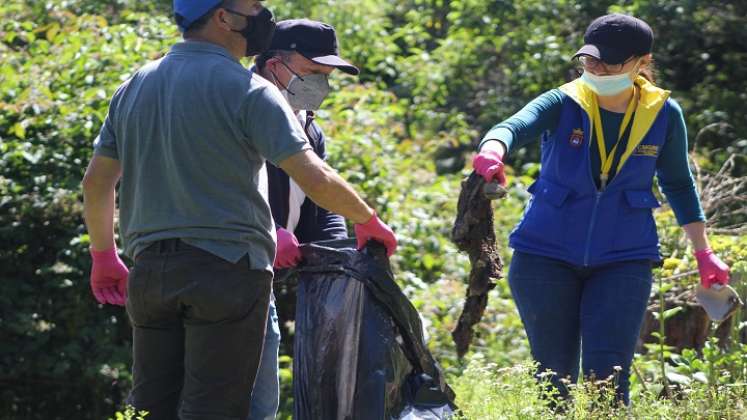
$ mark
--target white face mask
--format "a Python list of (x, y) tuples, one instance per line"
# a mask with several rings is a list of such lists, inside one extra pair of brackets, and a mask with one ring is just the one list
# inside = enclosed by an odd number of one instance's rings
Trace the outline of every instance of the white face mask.
[(273, 72), (272, 75), (276, 84), (280, 88), (281, 92), (284, 97), (294, 110), (300, 110), (315, 111), (319, 109), (322, 103), (330, 92), (330, 88), (327, 74), (319, 74), (315, 73), (304, 76), (300, 76), (295, 72), (284, 62), (280, 61), (293, 76), (288, 83), (287, 86), (282, 84)]
[(588, 71), (584, 71), (580, 79), (593, 91), (600, 96), (613, 96), (618, 94), (629, 88), (633, 85), (632, 71), (620, 74), (614, 75), (598, 76)]
[(293, 109), (314, 111), (319, 109), (322, 103), (329, 93), (330, 89), (327, 74), (310, 74), (302, 77), (294, 75), (284, 92), (289, 103)]

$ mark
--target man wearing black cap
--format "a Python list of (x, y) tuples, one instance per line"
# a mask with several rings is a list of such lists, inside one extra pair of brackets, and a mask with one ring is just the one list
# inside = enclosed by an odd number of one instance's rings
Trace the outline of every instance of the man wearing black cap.
[[(334, 28), (327, 24), (306, 19), (294, 19), (278, 22), (270, 47), (267, 52), (256, 58), (256, 71), (279, 88), (298, 118), (314, 151), (321, 159), (326, 160), (325, 139), (323, 132), (314, 119), (315, 113), (329, 92), (328, 77), (336, 68), (350, 75), (357, 75), (360, 70), (340, 57)], [(277, 230), (278, 248), (274, 268), (286, 268), (294, 266), (301, 260), (298, 243), (347, 238), (346, 222), (342, 217), (318, 206), (306, 197), (297, 184), (279, 167), (267, 164), (269, 199)], [(271, 302), (263, 355), (252, 398), (251, 419), (274, 419), (279, 404), (278, 353), (280, 334), (274, 302)]]
[[(269, 50), (256, 58), (258, 73), (277, 86), (296, 114), (307, 135), (313, 149), (319, 157), (326, 160), (325, 136), (315, 120), (315, 114), (330, 91), (328, 77), (336, 68), (350, 75), (359, 75), (359, 69), (340, 57), (334, 28), (327, 24), (306, 19), (294, 19), (278, 22)], [(307, 242), (348, 237), (344, 219), (309, 201), (282, 169), (268, 164), (270, 202), (276, 224), (289, 234), (279, 233), (287, 242), (279, 245), (276, 267), (283, 268), (294, 266), (300, 259), (296, 239)]]

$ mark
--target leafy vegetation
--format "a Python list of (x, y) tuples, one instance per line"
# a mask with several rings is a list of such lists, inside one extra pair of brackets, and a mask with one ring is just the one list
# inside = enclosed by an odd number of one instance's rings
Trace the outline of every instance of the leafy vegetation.
[[(308, 16), (335, 25), (344, 55), (364, 68), (360, 80), (334, 75), (335, 91), (318, 117), (330, 139), (330, 160), (399, 233), (400, 249), (393, 260), (400, 284), (424, 316), (433, 352), (449, 376), (465, 418), (554, 418), (545, 396), (533, 381), (528, 346), (505, 280), (491, 293), (489, 306), (467, 359), (457, 360), (449, 332), (457, 324), (469, 262), (449, 240), (461, 180), (471, 169), (464, 164), (481, 134), (536, 95), (565, 81), (573, 70), (567, 59), (580, 44), (585, 27), (593, 18), (609, 11), (632, 12), (648, 21), (657, 33), (655, 52), (661, 86), (670, 89), (685, 109), (694, 159), (705, 175), (718, 169), (734, 154), (733, 176), (747, 175), (747, 118), (742, 105), (747, 98), (747, 3), (742, 1), (564, 0), (400, 0), (392, 3), (369, 0), (302, 0), (268, 4), (279, 18)], [(114, 89), (137, 67), (164, 54), (179, 35), (169, 17), (171, 1), (141, 2), (133, 0), (7, 0), (0, 4), (0, 277), (0, 419), (102, 419), (124, 409), (123, 400), (130, 385), (130, 332), (124, 309), (97, 305), (88, 291), (88, 239), (82, 222), (80, 181)], [(587, 384), (578, 385), (564, 415), (574, 418), (742, 418), (747, 398), (746, 314), (739, 312), (728, 342), (710, 342), (700, 351), (677, 351), (655, 342), (636, 357), (630, 412), (602, 403), (606, 391)], [(520, 217), (527, 196), (526, 187), (537, 174), (538, 146), (511, 155), (509, 198), (496, 205), (497, 237), (504, 240)], [(666, 206), (656, 213), (666, 263), (655, 275), (669, 279), (696, 268), (689, 247)], [(733, 283), (745, 296), (747, 265), (747, 237), (725, 231), (712, 237), (713, 247), (733, 269)], [(283, 417), (290, 414), (290, 356), (282, 355)], [(659, 287), (693, 286), (698, 276), (688, 274)], [(728, 214), (721, 227), (745, 224), (744, 214)], [(116, 418), (137, 418), (138, 412), (120, 412)]]

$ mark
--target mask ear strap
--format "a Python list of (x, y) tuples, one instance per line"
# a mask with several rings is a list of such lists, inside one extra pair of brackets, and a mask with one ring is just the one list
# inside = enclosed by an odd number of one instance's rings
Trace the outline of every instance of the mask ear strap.
[(282, 59), (279, 59), (279, 61), (287, 70), (298, 78), (302, 81), (304, 81), (303, 77), (302, 77), (297, 73), (290, 68)]
[(288, 86), (284, 85), (278, 78), (275, 73), (271, 70), (270, 69), (270, 73), (273, 78), (273, 82), (277, 85), (279, 85), (282, 89), (286, 90), (289, 94), (295, 96), (295, 93), (294, 93), (288, 89)]

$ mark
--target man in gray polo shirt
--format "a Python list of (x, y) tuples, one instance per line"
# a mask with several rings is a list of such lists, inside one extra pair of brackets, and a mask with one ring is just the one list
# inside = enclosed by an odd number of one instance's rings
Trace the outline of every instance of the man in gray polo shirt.
[[(260, 358), (271, 289), (275, 234), (267, 196), (265, 159), (282, 168), (314, 202), (355, 222), (359, 248), (372, 239), (386, 244), (390, 256), (397, 246), (394, 234), (359, 197), (353, 189), (311, 151), (301, 127), (276, 87), (243, 68), (238, 58), (265, 50), (274, 29), (272, 15), (255, 0), (175, 0), (175, 16), (186, 40), (173, 46), (166, 56), (141, 68), (115, 92), (83, 182), (86, 222), (91, 240), (91, 289), (99, 303), (125, 304), (133, 326), (133, 389), (129, 400), (137, 409), (150, 411), (148, 419), (246, 419), (250, 408), (246, 395), (251, 392)], [(116, 186), (119, 181), (120, 234), (125, 253), (136, 262), (129, 273), (117, 254), (113, 225)]]

